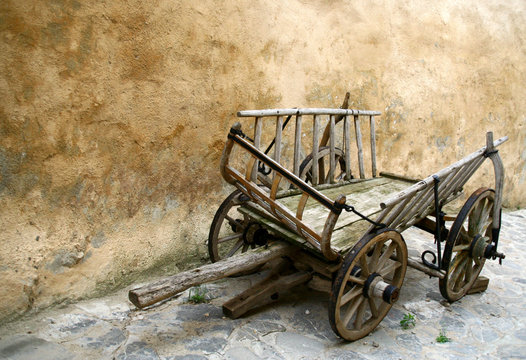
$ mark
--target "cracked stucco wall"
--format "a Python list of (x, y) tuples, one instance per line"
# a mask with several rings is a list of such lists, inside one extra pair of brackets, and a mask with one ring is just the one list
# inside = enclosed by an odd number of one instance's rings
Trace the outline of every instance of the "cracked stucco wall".
[[(204, 256), (208, 226), (218, 205), (230, 190), (219, 178), (218, 164), (226, 132), (239, 109), (305, 106), (339, 106), (346, 91), (351, 90), (352, 107), (382, 110), (378, 125), (379, 168), (418, 177), (428, 174), (484, 145), (484, 132), (493, 129), (496, 137), (511, 136), (501, 151), (507, 169), (504, 204), (510, 208), (526, 205), (526, 100), (524, 96), (526, 79), (526, 4), (522, 1), (457, 1), (404, 3), (388, 0), (356, 4), (348, 1), (240, 1), (213, 2), (133, 1), (125, 2), (61, 0), (7, 0), (0, 3), (0, 275), (2, 279), (0, 318), (9, 319), (27, 310), (97, 294), (128, 283), (149, 271), (172, 271)], [(488, 182), (481, 176), (471, 188)], [(491, 174), (487, 167), (480, 174)]]

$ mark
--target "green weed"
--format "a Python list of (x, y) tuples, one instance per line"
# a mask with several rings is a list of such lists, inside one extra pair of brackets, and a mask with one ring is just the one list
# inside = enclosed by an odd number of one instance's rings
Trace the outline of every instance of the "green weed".
[(438, 337), (437, 335), (436, 341), (439, 343), (446, 343), (451, 341), (451, 339), (447, 337), (444, 331), (442, 330), (439, 335)]
[(204, 286), (200, 285), (190, 289), (188, 298), (188, 302), (196, 304), (208, 302), (210, 300), (208, 296), (207, 295), (208, 290)]
[(412, 327), (415, 327), (416, 321), (415, 317), (412, 314), (408, 313), (406, 314), (404, 314), (403, 318), (400, 322), (400, 326), (405, 330), (406, 330)]

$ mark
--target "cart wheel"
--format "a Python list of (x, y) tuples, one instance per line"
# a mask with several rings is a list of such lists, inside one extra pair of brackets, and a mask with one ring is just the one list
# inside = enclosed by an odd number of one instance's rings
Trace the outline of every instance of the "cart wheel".
[[(330, 157), (330, 147), (325, 147), (319, 148), (318, 173), (319, 171), (318, 179), (318, 183), (321, 184), (329, 183)], [(344, 155), (342, 150), (338, 148), (335, 148), (335, 159), (336, 167), (334, 177), (336, 181), (344, 179), (346, 167)], [(300, 169), (299, 171), (301, 179), (308, 183), (312, 183), (312, 174), (313, 156), (311, 152), (303, 161), (300, 165)]]
[(248, 228), (250, 223), (248, 217), (238, 212), (237, 207), (249, 199), (238, 190), (236, 190), (227, 197), (220, 206), (217, 211), (212, 222), (209, 234), (208, 243), (208, 249), (210, 258), (212, 262), (216, 262), (240, 252), (245, 252), (250, 247), (255, 248), (255, 243), (251, 244), (247, 243), (244, 239), (245, 230)]
[(377, 233), (368, 235), (361, 239), (347, 255), (333, 282), (329, 306), (329, 319), (334, 332), (346, 340), (353, 341), (361, 338), (372, 332), (385, 316), (399, 296), (399, 292), (403, 282), (407, 267), (407, 248), (405, 242), (400, 233), (387, 229)]
[(463, 297), (473, 285), (484, 265), (485, 261), (484, 253), (487, 245), (491, 244), (492, 240), (491, 226), (493, 219), (494, 190), (486, 188), (480, 188), (472, 194), (463, 206), (450, 229), (443, 255), (443, 268), (447, 270), (446, 276), (439, 281), (440, 292), (448, 301), (453, 302)]

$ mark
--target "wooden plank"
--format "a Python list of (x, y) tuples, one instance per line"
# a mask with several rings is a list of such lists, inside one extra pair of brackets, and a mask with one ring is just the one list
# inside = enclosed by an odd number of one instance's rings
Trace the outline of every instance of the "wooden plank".
[(318, 176), (318, 164), (319, 142), (319, 116), (314, 114), (313, 121), (313, 139), (312, 162), (312, 183), (315, 187), (319, 183)]
[[(262, 128), (263, 121), (262, 121), (261, 117), (255, 117), (254, 130), (254, 146), (258, 149), (260, 149), (261, 144)], [(251, 178), (251, 181), (256, 182), (258, 169), (258, 162), (254, 162)]]
[[(283, 116), (278, 116), (276, 120), (275, 145), (274, 143), (274, 160), (278, 163), (280, 163), (281, 157), (282, 135), (283, 120)], [(273, 180), (276, 175), (275, 171), (274, 173), (273, 171)]]
[(356, 142), (358, 150), (358, 156), (359, 170), (360, 178), (365, 178), (364, 164), (363, 155), (363, 148), (361, 131), (360, 127), (359, 116), (355, 115), (354, 118), (355, 129), (356, 137)]
[(335, 183), (334, 175), (336, 166), (335, 163), (335, 116), (331, 114), (330, 119), (330, 135), (329, 139), (330, 149), (329, 170), (329, 175), (328, 173), (329, 180), (328, 182), (332, 184)]
[(297, 115), (296, 118), (295, 131), (294, 150), (293, 173), (297, 176), (299, 176), (299, 170), (301, 162), (300, 157), (301, 147), (302, 125), (302, 115)]
[(345, 150), (345, 154), (346, 174), (346, 180), (350, 180), (352, 176), (351, 169), (351, 165), (350, 144), (350, 123), (349, 116), (345, 116), (344, 121), (344, 137), (343, 142)]
[(297, 250), (291, 245), (283, 243), (274, 243), (265, 248), (262, 247), (252, 251), (233, 256), (212, 264), (207, 264), (200, 267), (177, 274), (155, 282), (129, 291), (129, 299), (133, 304), (139, 308), (143, 308), (169, 298), (191, 287), (209, 282), (250, 270), (269, 261), (292, 253)]
[(374, 116), (370, 115), (370, 137), (371, 155), (372, 177), (376, 177), (377, 168), (376, 167), (376, 144), (375, 127), (375, 123)]
[(284, 273), (292, 269), (290, 260), (282, 259), (277, 264), (273, 264), (273, 268), (266, 278), (256, 284), (230, 300), (223, 304), (223, 313), (234, 320), (247, 312), (258, 307), (277, 301), (282, 293), (294, 287), (307, 282), (312, 278), (312, 274), (304, 271), (296, 271), (290, 274), (284, 275)]
[(343, 116), (348, 115), (355, 115), (372, 116), (381, 115), (381, 112), (377, 111), (365, 110), (348, 109), (328, 108), (288, 108), (286, 109), (276, 109), (254, 110), (247, 110), (239, 111), (237, 114), (238, 117), (262, 117), (277, 116), (300, 115), (339, 115)]

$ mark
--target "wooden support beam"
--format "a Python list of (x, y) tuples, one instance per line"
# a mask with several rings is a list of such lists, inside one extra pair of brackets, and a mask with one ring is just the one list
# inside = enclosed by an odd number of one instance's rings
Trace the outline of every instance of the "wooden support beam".
[(296, 271), (292, 270), (290, 261), (283, 259), (279, 264), (275, 265), (274, 269), (265, 279), (223, 304), (223, 313), (230, 318), (235, 319), (243, 315), (247, 312), (258, 307), (277, 301), (280, 297), (282, 293), (294, 287), (308, 282), (312, 277), (311, 273), (303, 271)]
[(268, 248), (259, 248), (255, 250), (230, 257), (212, 264), (207, 264), (200, 267), (177, 274), (148, 285), (138, 288), (129, 291), (129, 300), (140, 309), (151, 305), (171, 297), (191, 287), (223, 278), (250, 270), (271, 260), (291, 254), (298, 249), (292, 245), (279, 242), (271, 244)]

